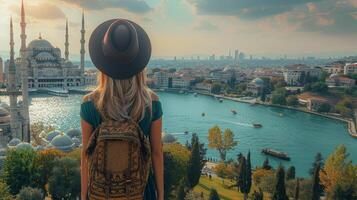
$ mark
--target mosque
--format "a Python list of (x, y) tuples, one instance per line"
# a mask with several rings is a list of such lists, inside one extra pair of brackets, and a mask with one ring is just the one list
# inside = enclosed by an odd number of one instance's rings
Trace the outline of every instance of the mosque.
[[(20, 57), (15, 59), (14, 46), (14, 40), (13, 23), (11, 17), (10, 24), (10, 58), (5, 64), (5, 70), (3, 70), (3, 63), (0, 57), (0, 80), (6, 79), (6, 90), (5, 94), (10, 97), (10, 106), (4, 103), (0, 103), (0, 145), (3, 147), (21, 144), (25, 145), (30, 143), (30, 128), (29, 105), (29, 90), (33, 90), (49, 88), (66, 88), (72, 86), (83, 86), (85, 83), (84, 66), (85, 62), (85, 38), (84, 13), (82, 19), (80, 60), (80, 65), (78, 66), (69, 61), (69, 45), (68, 22), (66, 22), (65, 47), (64, 58), (61, 57), (61, 50), (55, 47), (48, 41), (43, 39), (41, 34), (38, 39), (31, 41), (27, 46), (26, 39), (26, 25), (24, 4), (22, 1), (21, 10), (21, 23), (20, 21), (21, 30), (20, 39), (21, 37)], [(47, 145), (55, 147), (60, 146), (64, 143), (57, 140), (67, 140), (66, 144), (71, 141), (77, 144), (77, 139), (73, 140), (68, 140), (68, 136), (64, 134), (60, 134), (56, 140), (50, 141)], [(17, 100), (19, 96), (23, 97), (21, 101)], [(69, 145), (63, 148), (69, 150)]]

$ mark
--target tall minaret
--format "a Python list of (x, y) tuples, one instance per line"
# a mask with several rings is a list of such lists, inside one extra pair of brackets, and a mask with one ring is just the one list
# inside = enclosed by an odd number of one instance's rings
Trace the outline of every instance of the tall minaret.
[(66, 28), (65, 43), (65, 60), (68, 61), (69, 61), (69, 38), (68, 23), (68, 19), (66, 22)]
[(30, 131), (29, 114), (28, 85), (28, 63), (26, 57), (26, 50), (27, 52), (26, 43), (26, 30), (25, 13), (23, 0), (22, 0), (21, 13), (21, 23), (20, 21), (21, 29), (21, 46), (20, 50), (21, 56), (21, 65), (22, 85), (22, 100), (23, 98), (22, 105), (23, 128), (22, 131), (23, 135), (22, 140), (28, 142), (30, 142)]
[(16, 73), (14, 55), (14, 39), (12, 18), (11, 16), (10, 23), (10, 53), (8, 81), (7, 88), (7, 92), (10, 98), (10, 111), (11, 119), (10, 124), (12, 137), (21, 138), (21, 130), (18, 121), (18, 108), (17, 103), (18, 91), (16, 81)]
[(84, 76), (85, 54), (85, 26), (84, 15), (84, 11), (82, 14), (82, 24), (81, 35), (81, 39), (80, 44), (81, 42), (81, 48), (80, 52), (81, 56), (80, 61), (80, 65), (81, 75)]

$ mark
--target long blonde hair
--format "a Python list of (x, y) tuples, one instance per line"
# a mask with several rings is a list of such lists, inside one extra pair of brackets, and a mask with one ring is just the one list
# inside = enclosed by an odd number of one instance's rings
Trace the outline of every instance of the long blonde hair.
[(145, 116), (146, 110), (151, 112), (152, 104), (152, 97), (151, 99), (152, 91), (147, 87), (146, 80), (146, 72), (144, 69), (143, 71), (131, 78), (124, 80), (117, 80), (110, 77), (99, 71), (98, 78), (98, 86), (92, 93), (88, 94), (85, 98), (89, 98), (93, 100), (97, 108), (101, 115), (106, 117), (112, 120), (122, 121), (128, 119), (132, 119), (138, 121), (142, 120)]

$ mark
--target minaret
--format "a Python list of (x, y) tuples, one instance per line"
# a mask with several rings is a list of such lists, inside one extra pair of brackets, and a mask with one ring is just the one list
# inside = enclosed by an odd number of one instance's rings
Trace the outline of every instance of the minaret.
[(27, 52), (26, 43), (26, 30), (25, 13), (23, 0), (22, 0), (21, 13), (21, 23), (20, 21), (21, 29), (21, 47), (20, 51), (21, 55), (21, 65), (22, 85), (22, 100), (23, 98), (22, 105), (23, 129), (22, 130), (23, 135), (22, 140), (28, 142), (30, 142), (30, 134), (29, 111), (28, 104), (29, 106), (28, 99), (28, 63), (26, 57), (26, 50)]
[(84, 72), (85, 52), (85, 27), (84, 12), (82, 14), (82, 24), (81, 35), (81, 39), (80, 44), (81, 42), (81, 46), (80, 55), (81, 53), (80, 64), (81, 76), (85, 77), (84, 76)]
[(21, 138), (21, 131), (18, 122), (18, 108), (17, 103), (18, 91), (16, 81), (16, 75), (14, 55), (14, 46), (13, 27), (12, 18), (11, 16), (10, 23), (10, 53), (8, 82), (7, 87), (7, 92), (10, 98), (10, 111), (11, 119), (10, 124), (12, 137)]
[(68, 23), (68, 19), (66, 22), (66, 28), (65, 43), (65, 60), (68, 61), (69, 61), (69, 38)]

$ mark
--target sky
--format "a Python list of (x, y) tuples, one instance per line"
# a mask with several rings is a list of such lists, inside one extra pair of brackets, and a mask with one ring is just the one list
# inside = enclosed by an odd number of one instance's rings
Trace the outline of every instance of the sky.
[[(95, 27), (106, 20), (114, 18), (125, 18), (135, 21), (147, 31), (152, 43), (154, 58), (165, 58), (216, 55), (216, 56), (225, 55), (236, 49), (254, 57), (264, 56), (271, 57), (282, 57), (286, 55), (290, 57), (311, 56), (324, 57), (357, 55), (357, 0), (50, 0), (24, 0), (27, 17), (27, 42), (37, 38), (40, 32), (42, 37), (61, 49), (63, 54), (65, 35), (65, 23), (68, 18), (70, 29), (70, 52), (72, 59), (78, 59), (80, 46), (80, 32), (81, 14), (83, 10), (86, 18), (87, 41)], [(0, 55), (8, 58), (9, 40), (9, 20), (11, 15), (14, 21), (16, 50), (19, 48), (20, 38), (19, 14), (20, 0), (0, 0), (0, 30)]]

